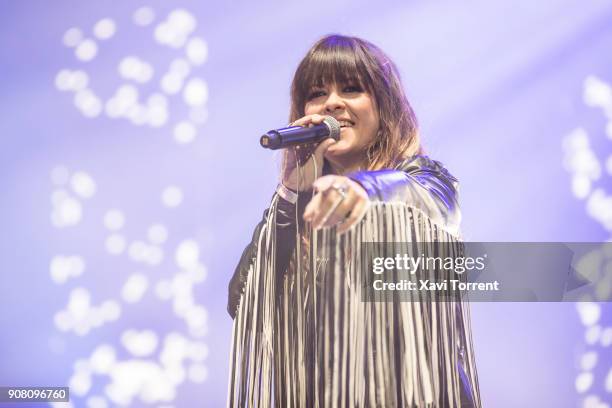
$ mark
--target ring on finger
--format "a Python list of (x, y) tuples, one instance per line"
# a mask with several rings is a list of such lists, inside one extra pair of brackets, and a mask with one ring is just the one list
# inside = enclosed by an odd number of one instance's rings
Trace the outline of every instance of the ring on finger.
[(325, 225), (329, 219), (334, 213), (340, 205), (344, 200), (344, 196), (343, 196), (338, 200), (336, 201), (328, 212), (322, 220), (320, 224), (321, 225)]
[(341, 185), (336, 184), (332, 185), (332, 188), (339, 193), (342, 198), (342, 200), (341, 201), (345, 199), (347, 195), (347, 186), (345, 185)]

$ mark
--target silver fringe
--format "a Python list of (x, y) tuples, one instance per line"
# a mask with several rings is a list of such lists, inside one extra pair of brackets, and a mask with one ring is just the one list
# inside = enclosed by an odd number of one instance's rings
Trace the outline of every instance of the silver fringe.
[[(298, 232), (296, 252), (286, 273), (275, 270), (275, 217), (277, 201), (276, 196), (271, 206), (267, 223), (260, 233), (257, 257), (251, 265), (246, 286), (234, 322), (229, 376), (228, 407), (461, 407), (459, 368), (466, 374), (475, 408), (481, 406), (471, 335), (469, 305), (462, 300), (441, 302), (424, 299), (400, 302), (363, 302), (360, 293), (363, 276), (360, 242), (386, 242), (439, 243), (450, 256), (459, 254), (462, 250), (461, 242), (429, 219), (423, 212), (403, 203), (375, 203), (361, 223), (346, 234), (337, 237), (334, 229), (324, 229), (310, 235), (310, 249), (305, 255)], [(427, 254), (431, 248), (418, 248)]]

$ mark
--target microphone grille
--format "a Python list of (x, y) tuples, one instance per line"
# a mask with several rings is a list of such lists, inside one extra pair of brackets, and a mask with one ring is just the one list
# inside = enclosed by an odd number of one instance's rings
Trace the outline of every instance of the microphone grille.
[(339, 140), (340, 132), (341, 128), (340, 124), (334, 117), (330, 116), (326, 116), (324, 120), (323, 121), (327, 126), (329, 129), (330, 133), (329, 137), (330, 137), (336, 140)]

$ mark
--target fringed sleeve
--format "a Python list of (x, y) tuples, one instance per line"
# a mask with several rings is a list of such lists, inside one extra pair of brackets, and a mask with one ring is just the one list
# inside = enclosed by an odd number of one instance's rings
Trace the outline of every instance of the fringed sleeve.
[[(227, 310), (230, 316), (234, 319), (241, 296), (245, 289), (249, 271), (256, 259), (259, 251), (261, 232), (274, 230), (276, 253), (276, 269), (282, 271), (286, 268), (295, 245), (296, 231), (296, 225), (303, 226), (301, 216), (309, 199), (308, 194), (301, 194), (295, 204), (288, 201), (276, 193), (272, 197), (270, 208), (265, 210), (262, 219), (255, 228), (251, 241), (244, 250), (228, 286), (228, 297)], [(268, 223), (271, 216), (274, 221), (269, 227)]]
[[(366, 267), (362, 254), (363, 242), (389, 243), (406, 242), (427, 253), (436, 242), (436, 254), (455, 256), (461, 253), (462, 245), (457, 235), (459, 214), (455, 193), (456, 181), (437, 163), (420, 156), (386, 173), (367, 172), (353, 177), (370, 193), (372, 204), (363, 221), (343, 235), (336, 234), (334, 228), (317, 231), (303, 230), (307, 247), (294, 237), (289, 244), (293, 246), (284, 269), (277, 269), (280, 243), (277, 225), (279, 199), (276, 195), (266, 216), (256, 231), (254, 245), (247, 256), (248, 267), (242, 292), (235, 311), (230, 369), (228, 407), (480, 407), (480, 403), (469, 321), (469, 308), (460, 299), (440, 302), (427, 298), (405, 301), (363, 302)], [(300, 230), (293, 230), (295, 236), (300, 236)]]
[(436, 224), (443, 227), (453, 235), (459, 235), (459, 230), (461, 215), (458, 203), (458, 180), (448, 172), (440, 162), (433, 160), (426, 156), (416, 155), (399, 163), (394, 170), (367, 171), (354, 173), (350, 177), (364, 187), (372, 201), (389, 202), (402, 202), (422, 211)]

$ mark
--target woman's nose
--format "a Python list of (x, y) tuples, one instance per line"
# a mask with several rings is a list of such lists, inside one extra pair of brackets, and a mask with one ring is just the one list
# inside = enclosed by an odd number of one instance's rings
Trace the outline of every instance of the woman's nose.
[(336, 110), (340, 109), (344, 109), (345, 105), (343, 99), (335, 92), (331, 92), (328, 97), (325, 104), (325, 108), (326, 112), (333, 112)]

